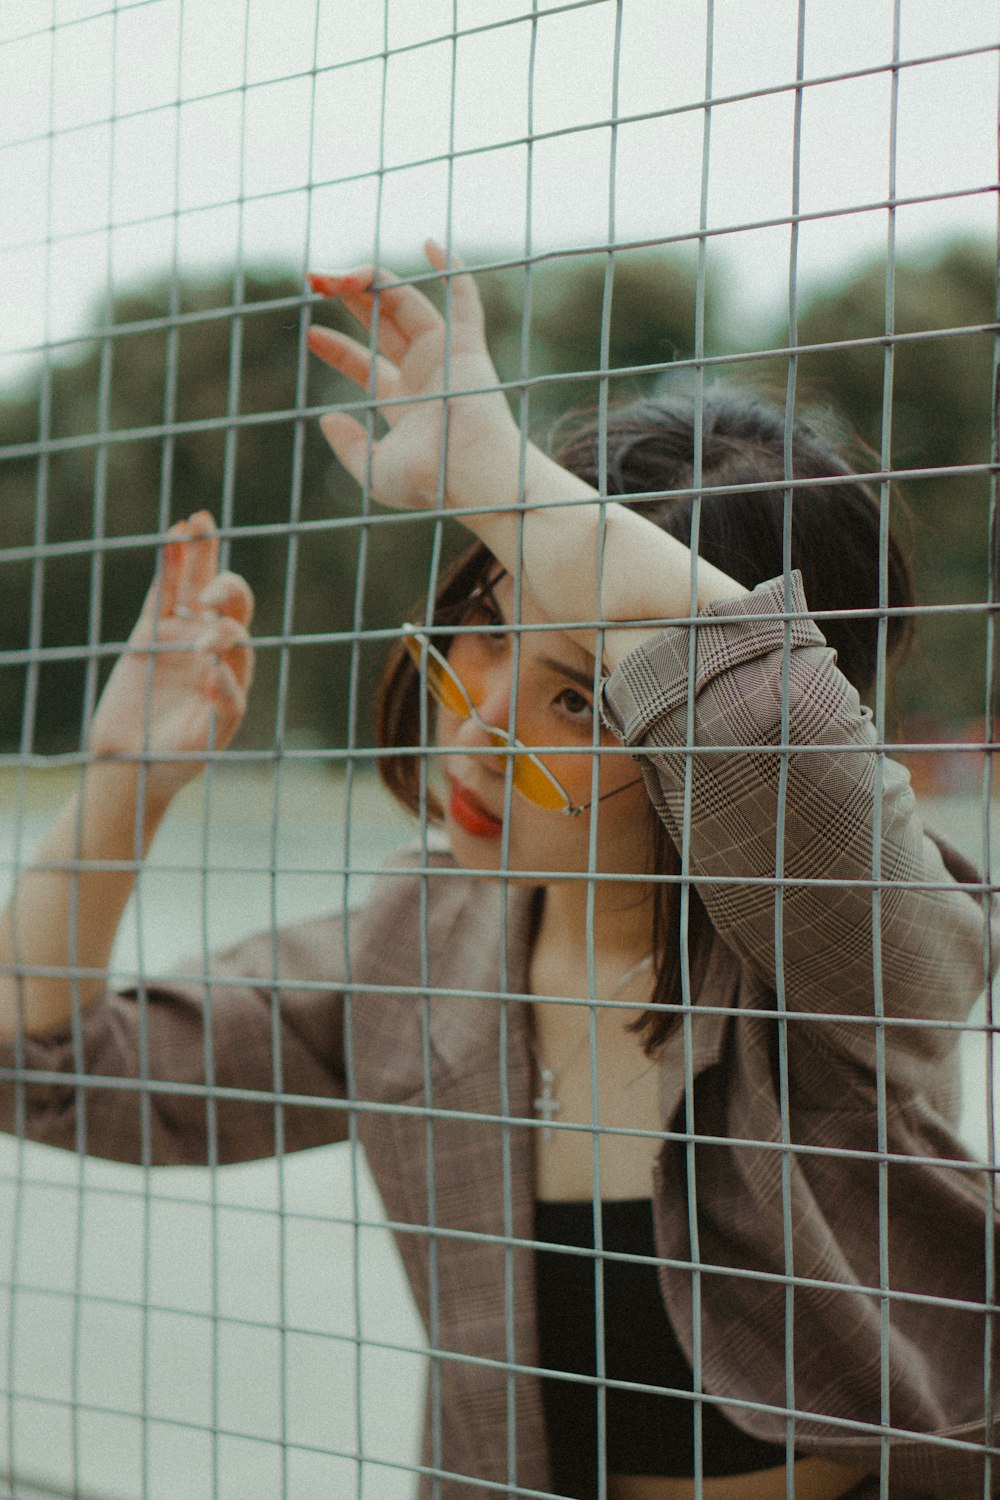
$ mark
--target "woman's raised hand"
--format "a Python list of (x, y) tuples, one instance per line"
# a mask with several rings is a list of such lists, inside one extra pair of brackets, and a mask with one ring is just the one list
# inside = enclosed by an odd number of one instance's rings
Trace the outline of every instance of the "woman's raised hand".
[[(424, 247), (432, 268), (450, 279), (450, 315), (446, 321), (421, 291), (370, 265), (341, 275), (310, 276), (314, 291), (338, 299), (369, 333), (372, 347), (328, 328), (312, 327), (308, 341), (313, 352), (356, 384), (385, 419), (389, 430), (376, 440), (371, 425), (342, 410), (322, 418), (323, 432), (340, 462), (382, 504), (399, 509), (449, 507), (512, 575), (521, 567), (531, 593), (553, 621), (563, 623), (588, 651), (601, 648), (609, 668), (660, 627), (620, 628), (599, 639), (593, 622), (654, 621), (687, 615), (691, 604), (691, 553), (635, 509), (601, 498), (592, 486), (520, 437), (487, 350), (482, 308), (472, 277), (447, 258), (441, 246), (429, 240)], [(742, 587), (703, 561), (699, 567), (699, 602), (744, 592)]]
[(153, 802), (165, 802), (200, 771), (204, 754), (228, 745), (244, 717), (254, 657), (248, 632), (254, 601), (249, 585), (237, 574), (218, 571), (218, 538), (212, 516), (204, 510), (173, 526), (164, 545), (160, 577), (153, 583), (126, 648), (114, 668), (98, 703), (88, 741), (94, 757), (150, 757), (145, 793)]
[[(212, 517), (203, 511), (171, 528), (165, 544), (160, 575), (150, 591), (129, 642), (113, 670), (96, 709), (89, 738), (93, 757), (84, 779), (43, 840), (33, 865), (21, 871), (12, 899), (0, 916), (0, 1035), (9, 1040), (23, 1027), (31, 1034), (65, 1030), (75, 1009), (103, 993), (115, 935), (134, 884), (137, 848), (144, 856), (173, 795), (199, 772), (205, 754), (228, 743), (243, 717), (252, 669), (252, 655), (247, 630), (254, 604), (248, 585), (234, 574), (218, 572), (218, 540)], [(139, 781), (138, 763), (147, 758), (145, 781)]]
[[(309, 281), (316, 292), (337, 299), (373, 337), (377, 350), (329, 328), (314, 326), (309, 335), (310, 350), (373, 397), (390, 430), (374, 441), (368, 425), (345, 412), (332, 412), (322, 419), (323, 432), (339, 461), (379, 502), (389, 507), (425, 509), (444, 504), (453, 508), (512, 505), (517, 497), (520, 439), (487, 349), (481, 303), (472, 276), (452, 268), (450, 276), (450, 316), (447, 322), (421, 291), (372, 266), (337, 275), (312, 275)], [(441, 245), (428, 240), (424, 250), (433, 269), (446, 271), (447, 258)], [(447, 460), (442, 475), (441, 444), (445, 431)]]

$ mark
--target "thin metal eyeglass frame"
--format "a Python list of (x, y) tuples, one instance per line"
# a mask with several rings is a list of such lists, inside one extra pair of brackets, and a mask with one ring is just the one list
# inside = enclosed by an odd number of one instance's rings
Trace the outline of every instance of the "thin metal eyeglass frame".
[[(644, 779), (640, 776), (583, 804), (574, 804), (563, 786), (538, 755), (506, 731), (486, 723), (479, 713), (465, 685), (446, 657), (421, 630), (408, 622), (402, 625), (404, 645), (421, 674), (428, 690), (435, 701), (450, 711), (454, 708), (442, 696), (424, 667), (421, 655), (425, 654), (433, 660), (456, 689), (466, 709), (466, 717), (473, 720), (497, 746), (505, 746), (515, 763), (512, 773), (513, 787), (533, 805), (574, 818), (598, 803), (603, 802), (640, 783)], [(517, 761), (520, 757), (529, 761), (565, 801), (562, 807), (548, 807), (534, 799), (517, 781)]]

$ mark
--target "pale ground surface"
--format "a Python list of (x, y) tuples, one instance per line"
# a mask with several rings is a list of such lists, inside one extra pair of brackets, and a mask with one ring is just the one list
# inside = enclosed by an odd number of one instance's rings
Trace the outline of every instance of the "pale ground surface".
[[(0, 1153), (0, 1387), (14, 1394), (9, 1416), (0, 1407), (0, 1474), (11, 1464), (24, 1480), (2, 1495), (25, 1500), (73, 1489), (116, 1500), (301, 1500), (359, 1494), (371, 1500), (403, 1500), (413, 1492), (405, 1466), (416, 1452), (422, 1379), (421, 1334), (364, 1162), (346, 1146), (211, 1172), (186, 1169), (143, 1171), (1, 1140)], [(116, 959), (123, 973), (135, 968), (139, 947), (149, 969), (268, 924), (273, 904), (279, 921), (337, 906), (343, 900), (342, 870), (373, 870), (413, 829), (369, 777), (354, 780), (350, 848), (344, 840), (345, 797), (342, 779), (300, 769), (280, 779), (276, 849), (270, 839), (276, 785), (271, 775), (215, 775), (207, 822), (202, 792), (193, 787), (156, 844), (141, 894), (142, 921), (127, 916)], [(20, 827), (20, 858), (28, 856), (72, 774), (48, 771), (31, 775), (22, 804), (14, 775), (0, 775), (0, 891), (9, 879)], [(967, 1103), (962, 1129), (976, 1155), (986, 1154), (985, 1052), (982, 1034), (969, 1033), (962, 1041)], [(925, 809), (929, 823), (982, 863), (982, 812), (974, 801), (939, 798)], [(361, 898), (369, 876), (352, 874), (351, 895)], [(360, 1451), (374, 1461), (361, 1469), (347, 1455)]]

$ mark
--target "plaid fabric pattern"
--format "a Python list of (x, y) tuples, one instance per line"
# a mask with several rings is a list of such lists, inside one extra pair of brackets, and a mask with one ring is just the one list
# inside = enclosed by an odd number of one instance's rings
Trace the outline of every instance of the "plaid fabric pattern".
[[(704, 1388), (716, 1398), (772, 1408), (725, 1407), (732, 1419), (763, 1438), (784, 1441), (786, 1408), (796, 1411), (796, 1449), (879, 1470), (883, 1341), (881, 1307), (887, 1301), (891, 1497), (983, 1495), (983, 1362), (992, 1309), (987, 1306), (985, 1184), (954, 1138), (955, 1034), (938, 1024), (963, 1019), (984, 984), (984, 906), (973, 870), (922, 832), (904, 773), (879, 755), (870, 722), (811, 621), (797, 582), (788, 626), (780, 581), (704, 614), (696, 629), (693, 741), (687, 741), (690, 629), (670, 629), (625, 661), (605, 687), (605, 716), (640, 758), (648, 788), (719, 933), (699, 993), (659, 1060), (663, 1131), (653, 1182), (663, 1301), (682, 1342), (692, 1352), (694, 1298), (700, 1305)], [(426, 871), (412, 852), (385, 873), (368, 904), (345, 922), (333, 917), (263, 936), (173, 975), (150, 979), (140, 995), (108, 996), (84, 1017), (79, 1057), (70, 1036), (28, 1040), (20, 1069), (7, 1053), (0, 1127), (16, 1129), (20, 1095), (31, 1136), (74, 1150), (78, 1071), (86, 1072), (86, 1148), (98, 1155), (157, 1163), (227, 1161), (271, 1154), (280, 1109), (287, 1150), (344, 1140), (352, 1112), (433, 1343), (439, 1422), (428, 1421), (421, 1493), (456, 1500), (487, 1494), (483, 1484), (545, 1490), (549, 1477), (538, 1385), (532, 1256), (532, 1086), (526, 990), (531, 890), (512, 884), (502, 929), (499, 883), (476, 882), (435, 852)], [(876, 1037), (884, 1036), (886, 1167), (880, 1181)], [(685, 1076), (693, 1077), (694, 1145), (685, 1134)], [(688, 1233), (688, 1192), (697, 1195), (697, 1257)], [(208, 1143), (206, 1095), (213, 1092), (217, 1138)], [(880, 1236), (887, 1236), (889, 1281), (880, 1286)], [(783, 784), (785, 836), (779, 859), (776, 841)], [(101, 1080), (139, 1079), (134, 1089), (102, 1086)], [(777, 914), (774, 875), (781, 869), (784, 895)], [(140, 1080), (181, 1086), (148, 1092)], [(883, 837), (873, 846), (876, 805)]]

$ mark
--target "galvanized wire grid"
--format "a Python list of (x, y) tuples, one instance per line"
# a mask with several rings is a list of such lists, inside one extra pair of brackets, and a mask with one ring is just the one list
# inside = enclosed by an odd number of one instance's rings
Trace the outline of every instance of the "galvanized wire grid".
[[(893, 278), (899, 209), (995, 192), (994, 180), (898, 197), (895, 173), (899, 79), (905, 71), (997, 46), (915, 58), (900, 51), (906, 0), (894, 0), (891, 53), (856, 71), (810, 76), (804, 61), (810, 14), (797, 0), (795, 75), (742, 91), (715, 88), (716, 0), (703, 0), (704, 79), (695, 99), (631, 113), (618, 97), (622, 29), (636, 0), (578, 0), (485, 18), (453, 0), (449, 25), (432, 39), (451, 46), (448, 147), (400, 166), (384, 150), (394, 62), (429, 44), (396, 38), (404, 4), (384, 0), (378, 44), (367, 57), (331, 62), (320, 47), (330, 11), (316, 0), (311, 66), (252, 82), (244, 27), (241, 81), (204, 94), (238, 101), (240, 176), (230, 302), (204, 312), (181, 309), (184, 166), (178, 129), (173, 156), (169, 311), (165, 317), (71, 332), (53, 327), (6, 352), (41, 362), (37, 438), (6, 445), (0, 463), (35, 462), (35, 526), (31, 545), (0, 547), (0, 567), (32, 564), (32, 608), (23, 648), (0, 651), (0, 665), (27, 668), (19, 747), (1, 758), (13, 792), (5, 876), (28, 863), (38, 821), (32, 799), (43, 764), (34, 746), (42, 667), (68, 658), (87, 662), (81, 745), (104, 665), (122, 644), (101, 639), (105, 559), (124, 549), (142, 565), (172, 519), (177, 437), (219, 431), (226, 437), (217, 509), (224, 550), (247, 536), (287, 535), (281, 627), (257, 642), (279, 660), (272, 746), (211, 755), (197, 807), (195, 842), (138, 871), (129, 964), (116, 959), (110, 981), (147, 983), (163, 966), (147, 947), (165, 876), (196, 891), (187, 913), (202, 962), (188, 977), (218, 995), (230, 981), (212, 976), (212, 953), (225, 938), (213, 902), (220, 878), (256, 873), (265, 892), (274, 977), (288, 852), (282, 826), (290, 776), (318, 761), (343, 771), (342, 831), (331, 826), (326, 852), (294, 862), (317, 898), (337, 878), (344, 912), (361, 897), (381, 858), (360, 847), (368, 774), (377, 753), (359, 737), (362, 648), (395, 635), (365, 620), (372, 535), (402, 518), (371, 509), (366, 485), (360, 516), (303, 516), (303, 452), (307, 428), (322, 412), (308, 403), (305, 331), (313, 312), (307, 297), (248, 303), (245, 215), (286, 190), (255, 192), (246, 186), (248, 104), (256, 90), (306, 80), (314, 136), (317, 81), (366, 59), (381, 79), (370, 100), (378, 158), (366, 172), (306, 178), (289, 191), (307, 196), (299, 272), (312, 263), (317, 192), (363, 177), (372, 188), (371, 259), (384, 260), (384, 195), (398, 174), (443, 165), (447, 248), (458, 251), (453, 202), (457, 167), (489, 148), (458, 145), (456, 68), (460, 41), (509, 27), (528, 28), (528, 118), (524, 135), (506, 143), (524, 150), (524, 240), (483, 263), (520, 270), (523, 286), (519, 375), (503, 385), (528, 431), (536, 386), (529, 359), (537, 267), (594, 250), (606, 256), (598, 374), (600, 416), (609, 412), (616, 255), (640, 242), (693, 247), (697, 257), (695, 347), (687, 366), (699, 406), (715, 371), (775, 356), (773, 349), (714, 356), (706, 351), (706, 262), (716, 243), (767, 227), (787, 230), (786, 463), (784, 718), (776, 865), (777, 1055), (782, 1104), (788, 1104), (788, 1028), (835, 1020), (787, 1010), (782, 981), (782, 918), (793, 501), (791, 434), (798, 397), (801, 226), (880, 209), (886, 221), (885, 333), (835, 346), (884, 348), (882, 448), (869, 476), (882, 497), (883, 611), (890, 481), (935, 473), (896, 466), (891, 446), (895, 352), (899, 344), (962, 336), (968, 327), (896, 334)], [(143, 1168), (106, 1168), (87, 1157), (88, 1076), (79, 1013), (74, 1024), (75, 1072), (47, 1077), (76, 1090), (77, 1153), (55, 1161), (24, 1138), (24, 1047), (2, 1075), (19, 1099), (21, 1130), (3, 1155), (4, 1447), (5, 1495), (115, 1496), (200, 1495), (408, 1495), (419, 1472), (444, 1481), (440, 1373), (450, 1359), (438, 1327), (438, 1246), (459, 1232), (438, 1221), (434, 1136), (440, 1120), (483, 1122), (435, 1103), (430, 1018), (428, 751), (434, 731), (426, 711), (419, 744), (424, 905), (420, 973), (408, 993), (422, 1009), (424, 1100), (418, 1107), (357, 1097), (352, 1005), (372, 988), (355, 977), (348, 948), (344, 976), (348, 1103), (300, 1098), (283, 1084), (279, 1015), (272, 1007), (275, 1159), (255, 1173), (218, 1165), (218, 1103), (260, 1097), (249, 1090), (215, 1087), (209, 1000), (202, 1085), (102, 1079), (102, 1087), (135, 1093), (141, 1107)], [(818, 84), (876, 73), (891, 78), (889, 173), (884, 196), (818, 214), (800, 208), (802, 101)], [(793, 98), (792, 195), (787, 215), (717, 225), (710, 212), (713, 123), (721, 106), (770, 95)], [(691, 113), (702, 124), (698, 218), (661, 234), (637, 235), (618, 222), (618, 139), (624, 124)], [(614, 15), (610, 115), (558, 130), (536, 129), (534, 77), (539, 36), (556, 15), (595, 9)], [(562, 253), (537, 239), (532, 208), (536, 152), (543, 142), (603, 125), (610, 141), (606, 222)], [(120, 17), (172, 5), (179, 36), (173, 98), (148, 109), (178, 112), (189, 102), (180, 43), (194, 0), (142, 0), (105, 9), (46, 0), (0, 41), (0, 49), (48, 37), (48, 128), (3, 139), (0, 155), (42, 144), (50, 181), (58, 144), (80, 127), (57, 124), (60, 39), (71, 28), (110, 18), (113, 56)], [(479, 1483), (482, 1492), (537, 1495), (519, 1482), (514, 1325), (514, 1259), (531, 1244), (513, 1233), (510, 1148), (514, 1131), (533, 1127), (510, 1110), (506, 1042), (511, 1010), (529, 1002), (500, 970), (500, 1090), (504, 1235), (461, 1233), (462, 1239), (504, 1250), (508, 1481)], [(358, 1121), (369, 1113), (415, 1115), (425, 1125), (428, 1223), (384, 1224), (359, 1146)], [(289, 680), (297, 649), (350, 647), (350, 732), (345, 745), (304, 747), (286, 739)], [(248, 415), (240, 407), (245, 322), (277, 306), (298, 322), (299, 354), (294, 405)], [(683, 1029), (686, 1108), (682, 1129), (662, 1132), (688, 1155), (690, 1262), (694, 1327), (695, 1498), (703, 1497), (701, 1283), (717, 1269), (700, 1257), (695, 1148), (714, 1141), (696, 1132), (690, 974), (685, 967)], [(237, 458), (246, 429), (293, 424), (294, 438), (287, 522), (247, 528), (239, 519)], [(302, 549), (328, 531), (356, 554), (353, 618), (349, 631), (302, 632), (294, 624)], [(888, 1168), (899, 1160), (887, 1147), (884, 1051), (894, 1031), (942, 1023), (886, 1018), (879, 1009), (881, 878), (877, 824), (870, 884), (879, 1066), (880, 1277), (876, 1287), (886, 1352), (894, 1304), (938, 1300), (892, 1287), (887, 1238)], [(168, 339), (162, 422), (118, 431), (109, 420), (113, 363), (118, 342), (161, 329)], [(224, 316), (231, 327), (226, 414), (198, 419), (178, 418), (179, 341), (185, 329)], [(150, 530), (126, 537), (105, 534), (108, 465), (116, 444), (156, 438), (162, 459)], [(158, 1092), (204, 1099), (206, 1169), (196, 1176), (152, 1169), (151, 1105)], [(753, 1145), (778, 1154), (782, 1171), (787, 1453), (794, 1456), (797, 1418), (793, 1308), (796, 1288), (812, 1284), (794, 1273), (790, 1170), (796, 1154), (861, 1155), (792, 1142), (785, 1109), (782, 1139)], [(73, 647), (42, 644), (47, 565), (81, 553), (90, 559), (87, 637)], [(95, 455), (92, 535), (76, 542), (49, 540), (51, 460), (77, 450)], [(64, 355), (96, 339), (101, 347), (95, 431), (54, 436), (53, 374)], [(271, 770), (263, 842), (220, 852), (214, 817), (233, 766)], [(953, 607), (985, 617), (985, 743), (996, 741), (993, 705), (997, 430), (989, 462), (949, 467), (947, 474), (989, 475), (990, 505), (983, 602)], [(348, 1111), (348, 1146), (320, 1165), (285, 1157), (286, 1116), (304, 1107)], [(385, 1247), (389, 1231), (426, 1238), (432, 1321), (421, 1332)], [(56, 229), (51, 191), (43, 231), (0, 245), (0, 261), (37, 253), (49, 310), (56, 267), (72, 236)], [(117, 201), (108, 172), (105, 288), (115, 289), (115, 249), (126, 232), (158, 220)], [(604, 1306), (600, 1139), (627, 1132), (594, 1119), (593, 1160), (595, 1306)], [(693, 708), (689, 702), (687, 780), (680, 877), (682, 933), (688, 924)], [(897, 749), (886, 723), (885, 616), (883, 612), (874, 719), (884, 753)], [(879, 1436), (886, 1452), (878, 1492), (888, 1500), (893, 1421), (885, 1357)], [(991, 758), (986, 754), (981, 783), (981, 868), (991, 871)], [(599, 999), (590, 944), (589, 1067), (596, 1115)], [(429, 1380), (430, 1444), (425, 1465), (413, 1445), (423, 1367)], [(597, 1317), (597, 1444), (603, 1470), (605, 1350)], [(995, 1165), (992, 1048), (984, 1047), (988, 1164)], [(428, 590), (433, 593), (443, 560), (443, 521), (432, 515)], [(593, 922), (599, 812), (592, 821), (587, 886)], [(980, 1310), (995, 1308), (993, 1241), (987, 1237), (988, 1275)], [(143, 109), (107, 115), (112, 164), (117, 132)], [(348, 403), (375, 430), (374, 392)], [(993, 1373), (987, 1345), (983, 1410), (992, 1407)], [(701, 451), (695, 461), (694, 533), (698, 530)], [(447, 992), (456, 1005), (483, 997), (473, 988)], [(992, 1038), (994, 1021), (989, 985), (982, 1033)], [(726, 1268), (726, 1275), (770, 1282), (773, 1276)], [(84, 753), (60, 756), (63, 767), (82, 769)], [(515, 662), (524, 626), (513, 624)]]

